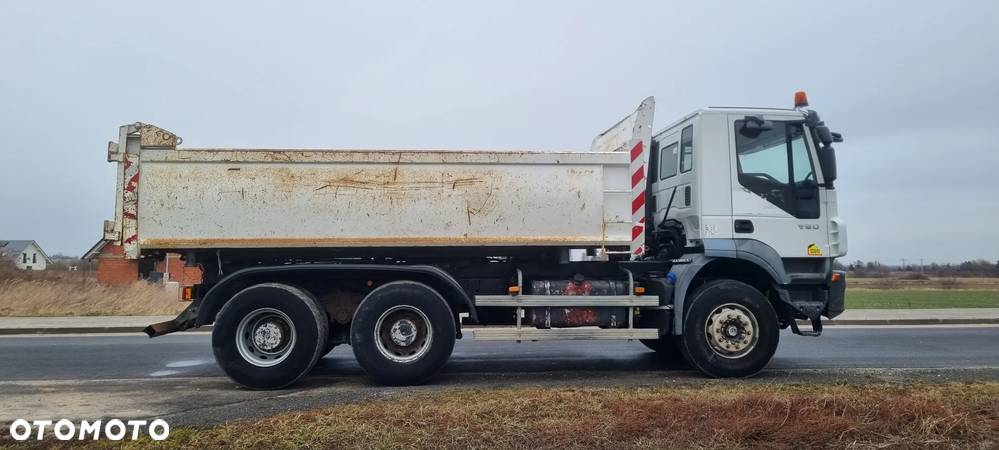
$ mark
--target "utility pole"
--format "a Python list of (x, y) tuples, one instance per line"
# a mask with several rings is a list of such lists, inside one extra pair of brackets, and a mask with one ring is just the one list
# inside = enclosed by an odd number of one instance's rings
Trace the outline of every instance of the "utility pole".
[(924, 266), (923, 258), (919, 258), (920, 264), (920, 273), (925, 273)]
[(907, 259), (905, 258), (901, 258), (902, 267), (902, 271), (905, 271), (906, 269), (906, 263)]

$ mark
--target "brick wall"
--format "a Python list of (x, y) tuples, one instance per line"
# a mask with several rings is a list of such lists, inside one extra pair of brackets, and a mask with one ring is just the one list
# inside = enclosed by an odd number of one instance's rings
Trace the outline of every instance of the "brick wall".
[[(128, 284), (139, 279), (139, 261), (125, 259), (123, 247), (117, 245), (107, 244), (97, 258), (97, 269), (96, 274), (98, 282), (109, 285)], [(154, 270), (158, 272), (169, 272), (169, 281), (177, 282), (182, 286), (188, 286), (201, 283), (203, 273), (199, 267), (186, 267), (179, 254), (170, 253), (161, 261), (155, 261)]]
[(198, 267), (185, 267), (185, 263), (181, 259), (181, 254), (169, 253), (165, 255), (164, 260), (156, 262), (154, 270), (158, 272), (164, 272), (169, 273), (169, 281), (179, 282), (181, 286), (187, 286), (201, 283), (202, 275), (202, 270)]
[(129, 260), (124, 258), (124, 251), (122, 247), (117, 245), (107, 244), (97, 259), (97, 263), (96, 278), (99, 283), (110, 285), (130, 284), (138, 279), (139, 268), (137, 260)]

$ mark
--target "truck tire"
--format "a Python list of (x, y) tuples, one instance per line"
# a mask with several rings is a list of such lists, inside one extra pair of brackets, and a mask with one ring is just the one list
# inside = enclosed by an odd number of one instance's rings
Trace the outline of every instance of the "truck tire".
[(779, 327), (776, 312), (764, 295), (750, 285), (734, 280), (717, 280), (706, 283), (696, 290), (690, 299), (683, 326), (683, 333), (680, 346), (684, 356), (690, 364), (708, 376), (721, 378), (753, 376), (767, 365), (775, 352), (779, 341)]
[(213, 327), (212, 344), (216, 361), (226, 374), (235, 382), (250, 389), (279, 389), (293, 384), (310, 371), (327, 349), (329, 330), (329, 321), (319, 302), (309, 293), (296, 287), (275, 283), (265, 283), (249, 287), (234, 295), (220, 310)]
[(654, 351), (659, 359), (670, 362), (683, 360), (684, 358), (680, 349), (680, 343), (676, 336), (664, 336), (659, 339), (643, 339), (639, 341), (648, 348)]
[(440, 294), (425, 284), (409, 281), (396, 281), (378, 287), (363, 300), (353, 316), (350, 333), (350, 341), (355, 357), (364, 370), (379, 383), (387, 385), (407, 385), (423, 383), (436, 374), (447, 361), (453, 349), (456, 335), (454, 318), (450, 307)]

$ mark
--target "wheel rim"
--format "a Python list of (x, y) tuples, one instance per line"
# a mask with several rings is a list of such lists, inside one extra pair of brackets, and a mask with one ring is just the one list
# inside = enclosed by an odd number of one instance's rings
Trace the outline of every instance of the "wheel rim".
[(374, 333), (374, 339), (377, 347), (382, 356), (392, 361), (400, 363), (409, 363), (418, 360), (429, 351), (433, 335), (433, 329), (427, 316), (420, 309), (407, 305), (400, 305), (391, 308), (382, 313), (375, 324)]
[(296, 336), (295, 326), (289, 316), (283, 312), (272, 308), (260, 308), (249, 313), (241, 320), (237, 328), (236, 339), (236, 346), (241, 356), (248, 362), (259, 367), (269, 367), (279, 364), (288, 357), (294, 347)]
[(705, 328), (705, 336), (710, 347), (717, 355), (727, 358), (735, 359), (744, 356), (753, 350), (757, 343), (759, 335), (759, 328), (755, 315), (744, 306), (733, 303), (729, 303), (717, 307), (708, 315)]

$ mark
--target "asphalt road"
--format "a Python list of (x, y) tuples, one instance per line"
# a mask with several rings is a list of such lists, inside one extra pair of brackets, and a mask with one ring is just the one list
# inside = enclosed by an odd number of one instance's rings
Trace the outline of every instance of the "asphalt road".
[[(0, 337), (0, 380), (91, 380), (98, 379), (224, 376), (213, 360), (209, 334), (175, 334), (153, 339), (135, 335), (82, 335), (66, 337)], [(940, 327), (884, 328), (827, 328), (822, 337), (812, 339), (784, 333), (778, 351), (768, 369), (999, 367), (999, 327), (981, 327), (945, 328)], [(682, 369), (659, 361), (641, 343), (624, 341), (569, 341), (512, 343), (459, 340), (444, 373), (515, 373), (575, 371), (604, 371)], [(356, 362), (349, 346), (342, 346), (335, 349), (318, 363), (312, 375), (347, 376), (364, 376)]]
[[(564, 385), (579, 386), (696, 384), (710, 382), (681, 364), (662, 362), (637, 341), (586, 341), (514, 343), (459, 341), (443, 373), (429, 385), (415, 388), (388, 388), (372, 385), (354, 360), (350, 347), (339, 347), (320, 361), (311, 376), (292, 390), (259, 392), (238, 388), (226, 379), (213, 360), (208, 333), (188, 333), (151, 339), (134, 335), (90, 335), (0, 338), (0, 423), (24, 416), (38, 416), (93, 418), (119, 415), (169, 417), (175, 423), (201, 424), (270, 414), (281, 411), (407, 394), (422, 390)], [(776, 356), (766, 370), (749, 382), (893, 382), (901, 380), (933, 381), (999, 379), (999, 326), (927, 327), (828, 327), (821, 338), (806, 338), (784, 333)]]

